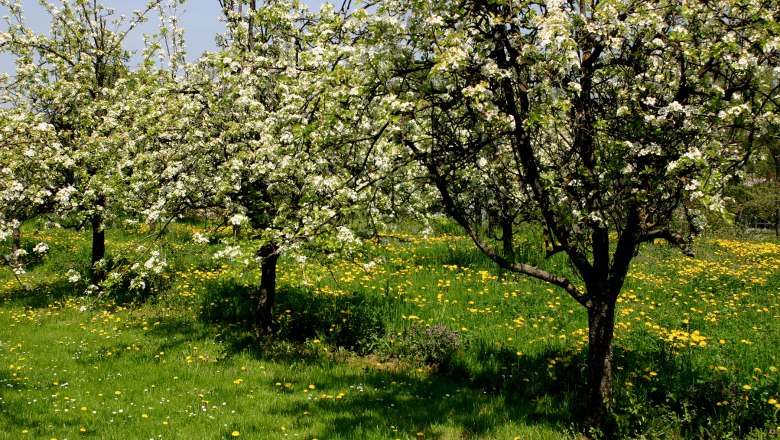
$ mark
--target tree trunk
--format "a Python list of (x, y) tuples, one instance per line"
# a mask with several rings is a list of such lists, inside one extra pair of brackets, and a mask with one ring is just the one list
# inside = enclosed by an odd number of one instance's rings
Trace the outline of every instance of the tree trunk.
[(513, 223), (510, 219), (502, 218), (501, 221), (502, 236), (502, 240), (503, 252), (506, 258), (512, 259), (514, 256), (514, 236)]
[[(776, 151), (774, 148), (771, 153), (775, 167), (775, 173), (773, 177), (774, 181), (776, 210), (775, 213), (776, 216), (775, 221), (775, 226), (776, 238), (780, 240), (780, 151)], [(774, 146), (777, 148), (777, 145)]]
[(21, 227), (20, 225), (13, 228), (12, 235), (11, 246), (12, 244), (12, 251), (16, 251), (20, 249), (21, 249)]
[(273, 319), (273, 309), (275, 301), (276, 277), (277, 264), (279, 256), (274, 245), (264, 245), (257, 254), (262, 258), (261, 269), (261, 279), (259, 291), (256, 299), (255, 310), (255, 321), (254, 326), (256, 337), (260, 338), (272, 336), (275, 330)]
[[(611, 410), (613, 389), (613, 362), (615, 311), (615, 301), (609, 298), (597, 297), (593, 299), (593, 305), (588, 308), (589, 332), (588, 365), (588, 393), (584, 428), (587, 435), (591, 435), (593, 430), (598, 430), (607, 438), (611, 438), (612, 432)], [(603, 292), (597, 296), (604, 296)]]
[(254, 52), (255, 39), (254, 32), (254, 14), (256, 11), (256, 0), (250, 0), (249, 8), (248, 31), (248, 37), (247, 35), (248, 43), (248, 48), (249, 52)]
[(105, 229), (101, 215), (98, 214), (91, 217), (90, 221), (92, 229), (91, 269), (91, 284), (98, 286), (106, 279), (105, 269), (99, 264), (105, 256)]

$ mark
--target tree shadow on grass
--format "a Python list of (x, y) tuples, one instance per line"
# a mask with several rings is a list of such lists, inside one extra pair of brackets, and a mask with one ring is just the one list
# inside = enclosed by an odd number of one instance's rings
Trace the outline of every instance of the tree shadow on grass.
[[(446, 426), (454, 428), (459, 438), (490, 438), (507, 420), (536, 425), (541, 424), (559, 432), (565, 428), (565, 413), (546, 413), (541, 417), (537, 415), (537, 403), (532, 401), (508, 404), (505, 400), (483, 395), (480, 390), (468, 387), (441, 376), (422, 377), (408, 373), (394, 372), (367, 371), (360, 374), (351, 374), (339, 377), (325, 379), (330, 387), (334, 386), (350, 390), (340, 403), (332, 404), (327, 398), (311, 403), (303, 403), (282, 412), (285, 416), (294, 417), (312, 409), (331, 420), (327, 432), (338, 432), (348, 438), (360, 438), (366, 429), (385, 428), (389, 437), (395, 428), (405, 436), (413, 436), (418, 432), (424, 432), (426, 438), (443, 438), (453, 433), (445, 434)], [(360, 384), (360, 391), (355, 391), (355, 384)]]
[[(340, 310), (347, 306), (332, 307), (333, 298), (314, 298), (309, 290), (281, 288), (277, 303), (281, 321), (290, 317), (290, 323), (282, 323), (283, 331), (275, 342), (253, 340), (251, 329), (241, 323), (251, 322), (251, 316), (246, 316), (247, 306), (234, 296), (243, 293), (235, 286), (234, 290), (211, 302), (213, 311), (205, 317), (230, 329), (220, 336), (228, 353), (247, 353), (258, 360), (284, 363), (297, 368), (305, 368), (320, 362), (353, 362), (361, 372), (328, 374), (321, 380), (331, 388), (351, 389), (357, 384), (363, 384), (364, 392), (352, 392), (335, 405), (326, 404), (327, 399), (301, 404), (285, 412), (285, 416), (298, 417), (316, 404), (318, 412), (327, 414), (333, 430), (348, 438), (359, 438), (369, 427), (394, 426), (405, 426), (407, 436), (415, 436), (416, 432), (426, 432), (426, 438), (448, 437), (441, 426), (448, 426), (460, 431), (463, 438), (489, 438), (502, 422), (509, 421), (530, 426), (542, 426), (558, 432), (578, 429), (584, 416), (586, 395), (586, 348), (574, 353), (554, 347), (534, 354), (521, 356), (505, 347), (494, 346), (491, 341), (475, 341), (467, 350), (469, 358), (456, 358), (443, 372), (420, 375), (414, 368), (388, 370), (376, 368), (366, 361), (371, 358), (352, 354), (341, 360), (322, 356), (321, 349), (305, 340), (328, 335), (332, 322), (341, 321)], [(685, 363), (684, 357), (672, 356), (661, 345), (640, 350), (616, 349), (616, 367), (615, 406), (619, 434), (638, 435), (652, 423), (657, 432), (708, 432), (714, 423), (733, 424), (736, 419), (746, 426), (759, 427), (768, 419), (748, 410), (734, 416), (712, 402), (740, 399), (733, 385), (720, 382), (700, 366)], [(626, 372), (641, 372), (653, 365), (658, 379), (648, 380), (626, 376)], [(625, 383), (629, 381), (634, 382), (627, 393)], [(669, 428), (670, 420), (681, 425)], [(688, 408), (705, 408), (692, 413)], [(230, 304), (241, 306), (231, 311)], [(326, 371), (339, 372), (338, 367)]]
[[(465, 361), (456, 360), (446, 370), (437, 373), (427, 370), (421, 373), (413, 367), (388, 368), (376, 366), (377, 357), (345, 356), (341, 359), (326, 356), (304, 345), (289, 345), (281, 351), (278, 342), (264, 346), (256, 345), (247, 351), (260, 361), (282, 362), (303, 368), (325, 362), (346, 362), (349, 369), (327, 368), (319, 381), (329, 389), (349, 390), (338, 402), (327, 396), (285, 408), (279, 414), (295, 419), (304, 426), (308, 423), (302, 414), (315, 412), (329, 422), (327, 432), (337, 432), (345, 438), (360, 438), (386, 426), (388, 437), (394, 435), (389, 426), (395, 426), (401, 437), (414, 437), (417, 432), (425, 432), (425, 438), (453, 438), (453, 429), (459, 438), (490, 438), (510, 421), (516, 426), (540, 427), (549, 431), (561, 433), (579, 431), (585, 413), (586, 387), (586, 353), (549, 349), (532, 356), (519, 356), (505, 348), (488, 346), (478, 347), (478, 358)], [(740, 386), (722, 381), (703, 368), (686, 364), (684, 358), (671, 358), (659, 348), (637, 351), (616, 349), (616, 365), (623, 368), (615, 377), (615, 436), (628, 438), (645, 434), (680, 436), (684, 438), (707, 438), (734, 431), (747, 435), (751, 430), (762, 429), (772, 421), (760, 405), (716, 406), (715, 402), (726, 400), (739, 403)], [(654, 364), (663, 378), (652, 380), (626, 376), (623, 372), (645, 370), (645, 366)], [(778, 387), (776, 381), (761, 388), (770, 394)], [(625, 383), (628, 379), (632, 382), (627, 393)]]
[(657, 437), (671, 433), (680, 438), (742, 438), (754, 431), (761, 433), (755, 438), (776, 438), (777, 416), (768, 410), (765, 401), (753, 402), (754, 397), (775, 395), (780, 387), (777, 377), (756, 382), (749, 393), (734, 376), (718, 374), (712, 366), (698, 360), (690, 349), (674, 350), (662, 344), (640, 350), (616, 349), (616, 364), (620, 367), (615, 376), (615, 404), (617, 418), (623, 424), (623, 431), (632, 435), (638, 435), (649, 431)]
[[(362, 293), (337, 295), (317, 294), (311, 289), (281, 286), (277, 289), (275, 310), (277, 314), (275, 339), (293, 342), (299, 342), (319, 338), (326, 339), (328, 344), (362, 353), (370, 352), (374, 346), (385, 334), (388, 309), (386, 299)], [(236, 280), (228, 280), (208, 285), (201, 305), (200, 320), (224, 327), (223, 339), (237, 350), (253, 344), (251, 323), (255, 321), (251, 297), (258, 291), (256, 286), (247, 286)]]
[(255, 343), (242, 347), (235, 341), (226, 345), (259, 361), (283, 363), (292, 368), (322, 368), (323, 374), (317, 378), (323, 389), (346, 391), (340, 400), (337, 395), (323, 395), (313, 392), (317, 397), (292, 406), (282, 406), (279, 414), (295, 420), (301, 427), (311, 423), (304, 414), (317, 414), (318, 424), (327, 419), (326, 433), (339, 433), (340, 438), (377, 437), (377, 429), (387, 429), (381, 435), (414, 438), (419, 431), (425, 433), (425, 438), (492, 438), (509, 423), (518, 426), (541, 427), (541, 431), (566, 432), (576, 425), (584, 394), (582, 370), (577, 365), (560, 371), (557, 377), (550, 377), (545, 361), (549, 358), (562, 357), (565, 353), (552, 351), (518, 360), (517, 354), (501, 348), (482, 351), (483, 368), (476, 371), (464, 363), (456, 361), (445, 370), (440, 372), (376, 355), (361, 356), (345, 351), (325, 354), (318, 345), (276, 340), (271, 342)]
[[(74, 285), (66, 280), (60, 279), (52, 281), (40, 282), (27, 289), (22, 289), (22, 285), (18, 290), (15, 290), (5, 296), (5, 300), (10, 301), (22, 307), (35, 309), (46, 308), (56, 302), (74, 296)], [(22, 282), (26, 282), (23, 278)]]
[[(198, 321), (181, 317), (168, 317), (157, 324), (149, 327), (144, 336), (144, 345), (155, 348), (150, 351), (152, 357), (158, 353), (174, 352), (180, 347), (214, 338), (214, 332)], [(117, 359), (127, 355), (134, 356), (134, 352), (127, 350), (128, 343), (122, 341), (118, 342), (108, 341), (105, 345), (87, 355), (82, 354), (77, 359), (78, 363), (84, 365), (93, 365), (105, 361), (109, 352), (112, 359)], [(155, 360), (150, 357), (150, 361)]]
[[(415, 437), (417, 432), (423, 432), (426, 438), (491, 438), (510, 421), (516, 425), (541, 426), (553, 432), (564, 432), (574, 424), (572, 404), (576, 401), (576, 395), (568, 395), (551, 386), (535, 387), (504, 372), (492, 378), (487, 370), (476, 375), (456, 368), (443, 373), (419, 372), (414, 368), (381, 369), (362, 358), (350, 360), (350, 370), (321, 378), (321, 382), (331, 389), (348, 390), (339, 402), (327, 396), (286, 409), (280, 414), (306, 422), (300, 415), (310, 411), (331, 421), (326, 432), (337, 432), (345, 438), (360, 438), (370, 430), (385, 427), (387, 436)], [(529, 366), (544, 362), (542, 358), (530, 358), (526, 361)], [(267, 360), (267, 356), (261, 353), (258, 359)]]
[[(342, 313), (349, 309), (349, 319), (376, 322), (378, 306), (370, 302), (350, 301), (349, 296), (336, 298), (314, 296), (305, 289), (280, 288), (277, 298), (281, 331), (274, 341), (256, 341), (247, 323), (252, 321), (245, 286), (216, 286), (205, 299), (201, 320), (219, 324), (226, 329), (219, 338), (227, 350), (226, 356), (243, 352), (260, 361), (285, 363), (292, 368), (306, 368), (319, 363), (347, 362), (352, 373), (336, 373), (322, 378), (329, 388), (353, 389), (360, 383), (364, 392), (351, 392), (336, 405), (324, 404), (330, 399), (321, 399), (319, 413), (331, 412), (327, 417), (333, 424), (331, 432), (338, 432), (348, 438), (360, 438), (368, 427), (385, 426), (390, 419), (399, 421), (393, 426), (408, 426), (412, 437), (418, 432), (429, 432), (425, 438), (437, 438), (438, 425), (456, 427), (464, 438), (489, 438), (492, 431), (509, 421), (531, 425), (543, 425), (555, 431), (564, 431), (576, 422), (577, 403), (582, 395), (583, 372), (580, 368), (562, 379), (550, 378), (545, 362), (547, 358), (563, 357), (563, 353), (549, 352), (533, 357), (518, 358), (516, 353), (494, 348), (486, 344), (478, 349), (480, 356), (476, 363), (454, 362), (443, 372), (433, 372), (428, 368), (421, 374), (414, 365), (390, 370), (374, 368), (369, 360), (382, 359), (374, 354), (364, 358), (352, 352), (342, 351), (340, 356), (324, 355), (320, 346), (309, 342), (317, 337), (334, 341), (355, 340), (368, 341), (373, 331), (376, 338), (384, 338), (384, 328), (363, 323), (345, 327)], [(284, 414), (292, 417), (303, 414), (309, 404), (304, 404)], [(325, 368), (325, 371), (340, 372), (343, 368)], [(344, 337), (349, 332), (356, 333), (357, 339)], [(339, 347), (351, 351), (353, 346), (346, 344)]]

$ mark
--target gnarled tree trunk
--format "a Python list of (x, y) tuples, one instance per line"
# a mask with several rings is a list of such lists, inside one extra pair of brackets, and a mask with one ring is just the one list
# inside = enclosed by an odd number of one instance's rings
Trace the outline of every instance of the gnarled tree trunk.
[(91, 268), (91, 284), (98, 286), (105, 280), (106, 276), (105, 269), (101, 266), (101, 262), (105, 256), (105, 227), (103, 223), (103, 219), (101, 215), (97, 214), (90, 218), (90, 222), (92, 230)]
[(261, 281), (259, 290), (257, 294), (255, 306), (255, 317), (254, 328), (256, 337), (259, 338), (272, 336), (275, 330), (273, 319), (273, 309), (275, 301), (276, 279), (277, 264), (279, 256), (275, 246), (269, 244), (263, 246), (258, 252), (258, 256), (262, 259), (261, 266)]
[(12, 251), (16, 251), (20, 249), (21, 249), (21, 226), (17, 226), (13, 228), (12, 235), (11, 246), (12, 244)]
[(589, 334), (588, 361), (588, 393), (584, 426), (587, 434), (592, 429), (600, 430), (607, 438), (611, 438), (611, 409), (613, 389), (613, 374), (615, 307), (616, 302), (611, 295), (605, 295), (600, 292), (593, 299), (592, 303), (588, 308)]
[(502, 245), (503, 251), (505, 257), (510, 259), (514, 258), (514, 225), (512, 220), (508, 218), (501, 218), (502, 241)]
[(776, 238), (780, 240), (780, 154), (773, 154), (773, 159), (775, 166), (774, 184), (775, 192), (775, 201), (776, 205), (775, 218), (775, 228)]

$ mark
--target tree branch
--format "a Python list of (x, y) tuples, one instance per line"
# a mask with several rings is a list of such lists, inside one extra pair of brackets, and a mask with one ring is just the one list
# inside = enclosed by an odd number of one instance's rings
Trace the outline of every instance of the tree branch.
[[(466, 232), (481, 252), (501, 267), (516, 273), (524, 274), (559, 287), (565, 290), (572, 298), (585, 307), (589, 307), (589, 299), (567, 278), (553, 274), (531, 265), (507, 260), (492, 249), (484, 240), (479, 232), (473, 228), (461, 209), (457, 205), (450, 192), (445, 179), (440, 173), (435, 164), (425, 159), (425, 165), (429, 170), (430, 178), (439, 191), (446, 211)], [(403, 143), (418, 157), (423, 157), (421, 152), (414, 143), (408, 140), (402, 139)]]
[(663, 239), (679, 248), (683, 254), (689, 257), (695, 257), (695, 252), (691, 247), (691, 243), (680, 234), (667, 229), (662, 229), (660, 230), (656, 230), (650, 231), (642, 235), (639, 242), (649, 242), (658, 239)]

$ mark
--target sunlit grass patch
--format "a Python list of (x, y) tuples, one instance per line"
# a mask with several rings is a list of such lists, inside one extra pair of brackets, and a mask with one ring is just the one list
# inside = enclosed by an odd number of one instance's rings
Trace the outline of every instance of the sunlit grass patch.
[[(122, 304), (108, 296), (97, 300), (59, 273), (58, 266), (84, 264), (70, 260), (88, 256), (86, 236), (69, 231), (41, 229), (54, 244), (51, 252), (22, 278), (30, 287), (24, 291), (8, 272), (0, 272), (0, 413), (0, 438), (143, 438), (179, 436), (189, 438), (566, 438), (576, 429), (584, 390), (588, 324), (584, 310), (563, 292), (501, 270), (472, 249), (469, 240), (452, 234), (430, 237), (403, 236), (366, 244), (365, 248), (345, 259), (282, 259), (276, 313), (279, 336), (275, 342), (257, 342), (251, 338), (252, 298), (260, 279), (256, 271), (242, 264), (213, 260), (208, 245), (193, 244), (191, 236), (203, 228), (185, 224), (171, 237), (165, 288), (141, 302)], [(772, 429), (780, 400), (778, 347), (779, 341), (780, 249), (773, 243), (703, 239), (696, 259), (685, 258), (664, 245), (646, 245), (632, 268), (618, 305), (616, 335), (616, 405), (621, 433), (678, 436), (746, 435), (750, 429)], [(430, 356), (439, 345), (413, 342), (427, 332), (458, 339), (443, 363)], [(537, 258), (543, 251), (531, 235), (519, 238), (524, 258)], [(119, 248), (135, 240), (132, 233), (109, 233), (110, 245)], [(551, 270), (571, 270), (558, 260), (544, 262)]]

